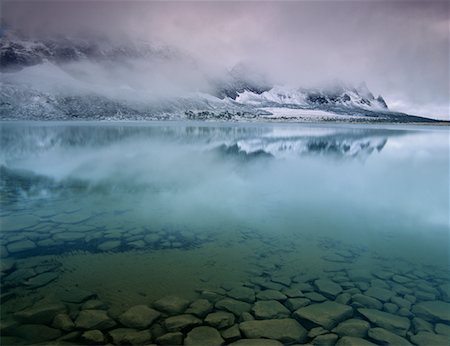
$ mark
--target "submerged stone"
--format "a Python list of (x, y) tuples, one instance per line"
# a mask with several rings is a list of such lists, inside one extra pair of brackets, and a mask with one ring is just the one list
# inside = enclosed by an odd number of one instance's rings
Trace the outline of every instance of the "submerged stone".
[(55, 316), (60, 313), (66, 312), (66, 308), (64, 304), (58, 303), (53, 303), (39, 302), (31, 307), (21, 311), (15, 313), (14, 316), (15, 318), (24, 323), (48, 324), (51, 323)]
[(385, 329), (381, 328), (373, 328), (368, 331), (368, 336), (372, 339), (383, 345), (394, 345), (403, 346), (412, 345), (409, 341), (404, 338)]
[(160, 336), (156, 339), (156, 343), (159, 345), (182, 345), (183, 343), (184, 335), (180, 332), (170, 332), (172, 333), (167, 333), (161, 336)]
[(410, 322), (408, 318), (398, 316), (388, 313), (372, 309), (361, 308), (357, 311), (375, 325), (393, 332), (404, 337), (410, 326)]
[(255, 294), (253, 290), (249, 288), (245, 287), (234, 287), (226, 294), (230, 297), (237, 300), (242, 301), (249, 303), (253, 303), (255, 300)]
[(168, 317), (164, 322), (164, 325), (169, 332), (181, 331), (187, 328), (191, 328), (202, 324), (202, 321), (198, 318), (192, 315), (188, 314), (184, 314), (180, 315)]
[(213, 306), (208, 300), (204, 299), (198, 299), (196, 300), (190, 304), (189, 308), (184, 312), (186, 313), (196, 315), (196, 316), (201, 318), (205, 317), (208, 313), (212, 311), (213, 307)]
[(162, 298), (154, 302), (153, 305), (157, 310), (164, 312), (170, 315), (180, 314), (184, 312), (188, 306), (189, 305), (189, 301), (183, 298), (176, 296), (170, 295)]
[(311, 343), (314, 345), (327, 346), (327, 345), (331, 346), (335, 345), (339, 337), (335, 334), (329, 333), (327, 334), (321, 335), (316, 337)]
[(58, 278), (58, 274), (53, 272), (45, 272), (47, 273), (40, 274), (29, 279), (25, 282), (25, 285), (32, 289), (37, 288), (44, 286), (57, 279)]
[(424, 319), (431, 322), (438, 322), (442, 321), (450, 323), (450, 303), (442, 301), (427, 301), (423, 302), (413, 305), (412, 311), (415, 315)]
[(286, 300), (287, 301), (283, 304), (291, 311), (294, 311), (299, 309), (310, 304), (311, 302), (309, 299), (305, 298), (293, 298)]
[(257, 320), (258, 319), (272, 319), (285, 318), (289, 316), (291, 312), (284, 306), (279, 302), (275, 300), (266, 300), (264, 301), (257, 301), (252, 308), (252, 310)]
[(144, 329), (148, 327), (160, 316), (159, 312), (145, 305), (139, 305), (132, 307), (125, 312), (119, 316), (119, 320), (125, 327), (140, 329)]
[(204, 321), (207, 324), (218, 329), (222, 329), (233, 325), (235, 321), (235, 317), (233, 313), (221, 311), (217, 311), (219, 312), (214, 312), (207, 315)]
[(239, 327), (241, 331), (246, 337), (251, 339), (262, 338), (274, 339), (284, 343), (304, 342), (307, 336), (307, 330), (294, 319), (275, 319), (273, 320), (260, 320), (248, 321), (240, 323)]
[(319, 279), (314, 281), (314, 284), (319, 291), (321, 293), (326, 296), (328, 296), (334, 298), (339, 294), (342, 292), (342, 287), (338, 284), (330, 280), (326, 279)]
[(149, 343), (151, 340), (152, 336), (149, 330), (144, 330), (140, 331), (135, 329), (129, 328), (118, 328), (108, 332), (109, 336), (111, 337), (114, 344), (120, 345), (124, 344), (125, 345), (141, 345)]
[(222, 331), (221, 332), (222, 337), (228, 342), (236, 340), (240, 338), (241, 336), (240, 330), (238, 325), (236, 324)]
[(351, 317), (353, 314), (353, 309), (349, 306), (329, 301), (317, 304), (314, 304), (301, 308), (294, 312), (294, 317), (300, 320), (307, 321), (312, 323), (323, 327), (329, 330), (336, 326), (340, 322)]
[(200, 345), (217, 346), (223, 345), (225, 341), (217, 330), (211, 327), (201, 326), (202, 327), (197, 327), (190, 331), (187, 335), (184, 341), (184, 345), (196, 346)]
[(99, 344), (103, 344), (105, 340), (105, 336), (103, 334), (100, 330), (88, 330), (90, 331), (85, 331), (81, 336), (82, 339), (86, 342), (92, 345)]
[(264, 290), (257, 293), (256, 298), (259, 300), (278, 300), (282, 301), (287, 299), (287, 296), (284, 294), (278, 291), (268, 289), (270, 290)]
[(97, 247), (97, 249), (101, 251), (111, 251), (121, 246), (121, 241), (119, 240), (112, 240), (101, 243)]
[(276, 340), (266, 339), (242, 339), (237, 341), (230, 344), (229, 346), (283, 346), (283, 344)]
[(370, 325), (367, 321), (359, 319), (350, 319), (342, 322), (336, 327), (332, 331), (337, 334), (341, 336), (348, 336), (364, 338), (368, 336), (367, 335)]
[(448, 345), (450, 340), (450, 338), (449, 337), (444, 335), (440, 335), (428, 332), (419, 332), (418, 334), (414, 335), (411, 336), (411, 341), (416, 345), (420, 346), (441, 345)]
[(239, 316), (243, 313), (245, 312), (249, 312), (251, 309), (251, 305), (247, 303), (233, 299), (229, 298), (225, 298), (225, 299), (220, 300), (215, 304), (215, 308), (219, 310), (223, 310), (231, 312), (237, 316)]
[(76, 328), (85, 329), (97, 329), (102, 330), (111, 328), (115, 326), (116, 322), (109, 317), (106, 311), (100, 310), (82, 310), (79, 314), (75, 322)]
[[(355, 303), (360, 304), (360, 308), (362, 306), (370, 309), (374, 309), (381, 310), (383, 306), (383, 305), (380, 301), (375, 298), (367, 296), (363, 294), (356, 294), (352, 296), (352, 302)], [(353, 305), (356, 307), (353, 303)]]
[(375, 346), (377, 345), (373, 343), (361, 338), (355, 337), (345, 336), (338, 340), (338, 343), (337, 341), (336, 346)]
[(389, 290), (384, 288), (373, 286), (363, 293), (366, 295), (377, 299), (383, 302), (387, 302), (396, 294)]
[(32, 241), (27, 239), (25, 240), (18, 241), (10, 243), (6, 246), (9, 253), (13, 254), (18, 253), (24, 251), (31, 250), (37, 247), (35, 243)]
[(75, 326), (72, 320), (69, 315), (62, 313), (63, 314), (58, 314), (54, 317), (52, 325), (53, 327), (67, 332), (73, 330)]

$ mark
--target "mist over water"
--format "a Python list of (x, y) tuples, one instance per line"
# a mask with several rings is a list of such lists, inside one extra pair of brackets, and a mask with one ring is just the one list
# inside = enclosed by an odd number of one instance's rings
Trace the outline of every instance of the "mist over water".
[[(4, 261), (14, 261), (17, 268), (42, 265), (41, 261), (58, 262), (58, 269), (53, 280), (31, 291), (12, 280), (9, 270), (2, 277), (2, 287), (24, 300), (52, 296), (59, 298), (67, 287), (76, 287), (94, 292), (109, 306), (122, 311), (134, 304), (148, 303), (170, 292), (191, 299), (200, 287), (216, 287), (253, 279), (259, 270), (263, 275), (283, 275), (292, 279), (305, 273), (322, 276), (324, 270), (340, 268), (389, 268), (400, 271), (433, 269), (441, 278), (448, 277), (449, 259), (449, 156), (448, 129), (428, 127), (366, 127), (346, 125), (215, 124), (175, 123), (47, 123), (2, 123), (1, 128), (1, 233)], [(9, 298), (1, 317), (8, 317), (18, 299)]]

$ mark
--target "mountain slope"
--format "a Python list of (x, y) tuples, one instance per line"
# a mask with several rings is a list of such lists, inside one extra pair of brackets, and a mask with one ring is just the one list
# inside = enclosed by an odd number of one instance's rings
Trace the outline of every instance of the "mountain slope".
[(279, 120), (328, 120), (418, 122), (432, 120), (390, 111), (382, 96), (374, 97), (365, 84), (355, 87), (341, 83), (335, 83), (323, 88), (296, 88), (274, 85), (250, 64), (239, 64), (232, 68), (211, 74), (200, 61), (186, 53), (169, 46), (127, 42), (117, 43), (105, 39), (87, 40), (64, 37), (46, 40), (28, 40), (9, 34), (0, 40), (0, 119), (101, 119), (167, 119), (184, 118), (202, 120), (211, 119), (234, 120), (250, 119)]

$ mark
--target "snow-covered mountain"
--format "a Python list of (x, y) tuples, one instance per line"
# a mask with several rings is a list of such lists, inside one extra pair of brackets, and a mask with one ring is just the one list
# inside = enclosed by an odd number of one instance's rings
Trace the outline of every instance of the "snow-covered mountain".
[(63, 37), (44, 40), (23, 39), (8, 33), (0, 39), (0, 119), (166, 119), (183, 118), (203, 120), (207, 119), (238, 120), (246, 119), (305, 120), (397, 121), (401, 122), (430, 120), (390, 111), (382, 96), (375, 97), (364, 83), (357, 87), (338, 82), (323, 88), (304, 88), (273, 85), (263, 74), (253, 68), (251, 64), (239, 64), (229, 70), (210, 72), (201, 61), (178, 49), (164, 45), (154, 45), (143, 42), (116, 42), (103, 38), (85, 40)]

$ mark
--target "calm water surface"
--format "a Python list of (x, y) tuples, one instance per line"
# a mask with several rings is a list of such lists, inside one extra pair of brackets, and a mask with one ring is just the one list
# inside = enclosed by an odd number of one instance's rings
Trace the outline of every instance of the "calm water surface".
[[(121, 344), (229, 344), (241, 338), (273, 338), (285, 344), (312, 342), (316, 344), (355, 342), (365, 339), (377, 344), (411, 342), (418, 345), (447, 343), (450, 328), (449, 249), (449, 134), (448, 128), (418, 127), (385, 127), (338, 125), (159, 123), (2, 123), (0, 156), (1, 268), (1, 322), (2, 344), (33, 344), (57, 339), (76, 344), (108, 343)], [(150, 319), (147, 311), (124, 312), (135, 305), (147, 305), (162, 314)], [(205, 315), (213, 311), (231, 312), (221, 325)], [(186, 311), (197, 317), (181, 316), (172, 323), (167, 315), (180, 315), (196, 299), (204, 299)], [(246, 325), (250, 319), (278, 321), (287, 325)], [(341, 323), (356, 323), (358, 332), (350, 332)], [(147, 321), (140, 325), (126, 319), (131, 315)], [(199, 324), (214, 326), (214, 330), (196, 329)], [(331, 300), (343, 305), (326, 305)]]

